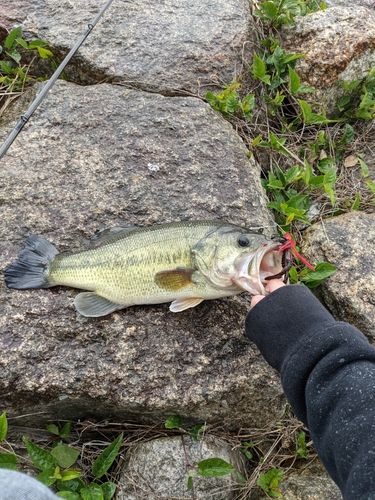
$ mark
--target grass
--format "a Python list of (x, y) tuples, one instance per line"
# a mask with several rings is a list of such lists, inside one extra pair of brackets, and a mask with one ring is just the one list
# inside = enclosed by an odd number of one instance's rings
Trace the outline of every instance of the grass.
[[(304, 469), (317, 458), (308, 436), (303, 442), (308, 443), (302, 446), (306, 458), (301, 458), (301, 432), (309, 433), (299, 421), (295, 418), (287, 407), (280, 420), (267, 426), (259, 428), (244, 428), (232, 433), (219, 426), (207, 425), (199, 438), (229, 442), (232, 449), (236, 449), (243, 453), (247, 466), (244, 482), (238, 484), (235, 495), (236, 500), (249, 500), (251, 494), (258, 490), (259, 479), (272, 470), (282, 470), (285, 478), (290, 471)], [(87, 484), (97, 479), (93, 476), (92, 465), (105, 448), (123, 432), (123, 439), (120, 451), (108, 472), (101, 478), (102, 482), (111, 482), (118, 484), (123, 473), (122, 468), (126, 454), (140, 444), (154, 439), (178, 436), (188, 436), (191, 429), (167, 429), (163, 424), (157, 425), (135, 424), (129, 423), (85, 420), (73, 424), (71, 432), (66, 438), (66, 443), (80, 454), (74, 468), (81, 468), (82, 480)], [(54, 435), (48, 431), (14, 427), (10, 418), (8, 436), (0, 444), (0, 453), (12, 452), (18, 457), (17, 469), (31, 472), (36, 476), (40, 473), (27, 453), (25, 445), (20, 443), (20, 434), (27, 435), (29, 440), (41, 448), (51, 451)], [(152, 484), (150, 490), (140, 489), (135, 499), (154, 498)], [(57, 422), (58, 427), (63, 427), (66, 422)]]

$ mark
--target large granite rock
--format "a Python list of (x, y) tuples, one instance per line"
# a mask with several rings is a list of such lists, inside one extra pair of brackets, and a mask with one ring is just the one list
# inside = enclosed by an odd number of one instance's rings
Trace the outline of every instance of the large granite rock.
[[(243, 58), (250, 60), (246, 55), (253, 46), (255, 39), (254, 30), (249, 30), (252, 22), (248, 0), (230, 0), (223, 2), (202, 2), (198, 0), (156, 0), (139, 3), (117, 0), (111, 5), (81, 48), (78, 55), (66, 70), (69, 79), (81, 83), (91, 83), (108, 78), (113, 78), (131, 88), (140, 88), (147, 91), (167, 93), (185, 93), (205, 95), (208, 86), (218, 84), (220, 89), (223, 81), (230, 83), (234, 77), (243, 72)], [(7, 28), (17, 20), (29, 35), (48, 41), (56, 53), (66, 54), (96, 15), (104, 2), (99, 2), (48, 0), (43, 2), (4, 0), (0, 20)]]
[(339, 489), (336, 485), (323, 469), (313, 464), (311, 467), (306, 469), (301, 472), (293, 472), (287, 475), (280, 485), (283, 500), (342, 500), (342, 496)]
[(336, 101), (344, 93), (342, 83), (344, 81), (349, 82), (360, 79), (367, 75), (366, 71), (375, 65), (375, 12), (366, 7), (357, 5), (348, 7), (336, 6), (307, 15), (296, 19), (296, 26), (285, 26), (282, 31), (283, 47), (289, 52), (305, 54), (305, 57), (298, 60), (296, 66), (296, 70), (304, 83), (317, 89), (317, 94), (306, 95), (304, 99), (313, 100), (322, 99), (325, 107), (330, 114), (337, 112)]
[[(195, 471), (197, 475), (193, 478), (194, 490), (194, 499), (199, 500), (230, 500), (236, 497), (235, 491), (239, 489), (237, 477), (237, 472), (244, 474), (245, 466), (244, 456), (238, 450), (232, 450), (229, 443), (208, 437), (195, 442), (190, 436), (159, 439), (143, 443), (128, 452), (125, 462), (123, 474), (119, 481), (117, 493), (117, 500), (191, 500), (192, 492), (187, 489), (187, 480), (189, 470)], [(219, 458), (229, 463), (235, 468), (235, 472), (221, 477), (202, 477), (197, 474), (197, 465), (199, 461), (213, 458)]]
[(328, 219), (321, 223), (315, 224), (304, 233), (303, 253), (311, 260), (328, 261), (337, 267), (337, 272), (322, 283), (318, 292), (321, 299), (337, 319), (349, 322), (361, 330), (371, 341), (375, 343), (375, 301), (374, 297), (375, 285), (374, 263), (375, 259), (375, 214), (368, 214), (360, 212), (352, 212), (341, 216)]
[[(88, 238), (99, 229), (117, 225), (146, 225), (176, 220), (218, 218), (248, 226), (271, 226), (265, 197), (259, 181), (259, 168), (247, 155), (247, 150), (228, 123), (205, 103), (193, 98), (169, 98), (108, 85), (85, 88), (64, 82), (58, 82), (2, 161), (0, 176), (0, 239), (1, 271), (14, 260), (25, 238), (32, 233), (42, 235), (63, 251), (75, 251), (86, 246)], [(12, 415), (39, 411), (54, 412), (61, 418), (74, 419), (87, 415), (154, 422), (176, 413), (196, 422), (220, 420), (234, 426), (241, 422), (249, 425), (272, 420), (282, 408), (283, 398), (278, 378), (244, 337), (243, 322), (250, 302), (247, 296), (203, 303), (195, 309), (176, 314), (169, 312), (168, 306), (134, 307), (100, 319), (86, 319), (77, 315), (72, 302), (78, 290), (63, 288), (28, 291), (9, 291), (0, 280), (0, 328), (2, 343), (0, 358), (0, 383), (3, 407)], [(6, 130), (0, 129), (0, 141), (6, 137)]]

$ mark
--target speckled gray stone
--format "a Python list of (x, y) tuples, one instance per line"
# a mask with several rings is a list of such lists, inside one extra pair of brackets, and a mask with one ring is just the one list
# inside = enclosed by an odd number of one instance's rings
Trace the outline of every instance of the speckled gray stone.
[[(186, 484), (189, 470), (197, 470), (197, 465), (199, 461), (212, 458), (219, 458), (231, 464), (237, 472), (244, 474), (245, 465), (243, 455), (236, 450), (232, 450), (229, 444), (208, 436), (195, 442), (190, 436), (159, 439), (143, 443), (129, 451), (126, 459), (123, 474), (119, 481), (116, 500), (189, 500), (193, 497)], [(220, 477), (201, 477), (197, 476), (193, 478), (195, 499), (200, 500), (230, 500), (235, 498), (235, 490), (239, 488), (236, 472)]]
[(313, 102), (323, 98), (325, 108), (330, 114), (337, 113), (336, 101), (344, 93), (342, 83), (344, 81), (349, 82), (363, 78), (367, 74), (366, 71), (375, 65), (375, 11), (360, 5), (350, 6), (351, 7), (336, 6), (301, 17), (296, 18), (297, 26), (287, 26), (283, 28), (282, 33), (283, 47), (289, 52), (306, 54), (304, 58), (299, 59), (296, 64), (296, 70), (304, 83), (314, 87), (318, 90), (317, 94), (306, 94), (303, 98)]
[[(123, 82), (126, 86), (150, 91), (168, 93), (183, 92), (204, 95), (208, 85), (218, 84), (222, 88), (222, 80), (228, 83), (243, 72), (243, 57), (247, 60), (245, 71), (250, 64), (249, 50), (253, 50), (255, 38), (248, 0), (234, 0), (203, 2), (199, 0), (148, 0), (140, 3), (124, 0), (115, 0), (80, 49), (78, 55), (66, 70), (69, 79), (82, 83), (93, 82), (110, 77)], [(105, 1), (67, 0), (47, 0), (43, 2), (18, 1), (14, 7), (14, 0), (5, 0), (2, 5), (3, 18), (6, 25), (6, 13), (13, 23), (16, 17), (30, 35), (48, 41), (57, 53), (66, 54), (96, 15)]]
[[(0, 173), (0, 272), (14, 260), (26, 237), (32, 233), (41, 235), (55, 244), (60, 251), (75, 251), (88, 245), (88, 238), (98, 230), (112, 226), (147, 225), (175, 220), (222, 219), (248, 226), (269, 226), (271, 222), (259, 177), (259, 167), (247, 155), (247, 150), (230, 125), (206, 103), (194, 98), (170, 98), (105, 84), (86, 88), (59, 81), (32, 118), (2, 161)], [(197, 422), (219, 420), (234, 426), (240, 422), (256, 425), (277, 418), (284, 401), (279, 380), (245, 338), (243, 324), (249, 305), (249, 296), (205, 302), (196, 308), (177, 314), (170, 313), (167, 305), (131, 308), (99, 319), (86, 319), (76, 314), (73, 303), (77, 290), (62, 287), (45, 290), (9, 291), (0, 278), (0, 327), (2, 346), (0, 357), (0, 389), (3, 407), (12, 415), (39, 411), (54, 412), (61, 418), (75, 419), (87, 415), (155, 422), (177, 413)], [(5, 138), (9, 123), (0, 133), (0, 141)]]
[(337, 267), (337, 272), (328, 279), (323, 282), (319, 289), (319, 295), (337, 319), (349, 322), (361, 330), (373, 343), (375, 339), (375, 276), (374, 272), (375, 250), (375, 214), (368, 214), (361, 212), (352, 212), (341, 216), (332, 218), (316, 224), (304, 232), (303, 252), (311, 261), (329, 261)]

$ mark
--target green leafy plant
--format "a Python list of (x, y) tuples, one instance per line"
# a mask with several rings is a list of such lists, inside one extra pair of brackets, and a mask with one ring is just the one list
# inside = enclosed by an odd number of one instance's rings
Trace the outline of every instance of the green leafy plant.
[[(4, 468), (9, 469), (16, 470), (17, 456), (13, 453), (8, 452), (4, 453), (0, 453), (0, 468)], [(4, 411), (0, 416), (0, 448), (3, 449), (3, 443), (6, 439), (8, 432), (8, 422)]]
[[(268, 40), (262, 40), (261, 44), (265, 47), (263, 51), (253, 56), (253, 64), (249, 69), (254, 78), (261, 81), (269, 86), (270, 90), (274, 90), (282, 84), (287, 82), (290, 72), (289, 68), (293, 69), (297, 60), (304, 57), (304, 54), (298, 53), (297, 54), (291, 53), (290, 54), (280, 47), (280, 41), (270, 36)], [(302, 87), (299, 84), (299, 91), (302, 92), (311, 91), (310, 87)], [(295, 76), (293, 74), (293, 88), (295, 88), (296, 84)]]
[(2, 54), (2, 58), (0, 61), (0, 83), (3, 90), (9, 92), (21, 90), (32, 78), (28, 73), (30, 67), (21, 63), (22, 55), (20, 51), (21, 47), (28, 51), (35, 51), (42, 59), (53, 58), (52, 52), (46, 48), (49, 45), (45, 42), (40, 40), (34, 40), (29, 43), (22, 38), (22, 27), (18, 26), (11, 31), (6, 38), (3, 46), (0, 46), (0, 54)]
[(259, 17), (264, 22), (269, 23), (274, 27), (278, 27), (282, 25), (286, 25), (295, 24), (294, 17), (300, 15), (306, 15), (307, 13), (314, 12), (320, 9), (324, 9), (326, 7), (324, 2), (319, 2), (315, 0), (311, 1), (297, 0), (269, 0), (259, 4), (259, 8), (254, 10), (254, 16)]
[(283, 470), (274, 468), (268, 471), (268, 472), (261, 474), (259, 478), (257, 483), (261, 488), (269, 497), (274, 498), (282, 498), (281, 492), (279, 488), (279, 485), (283, 477)]
[[(29, 455), (35, 467), (41, 471), (37, 479), (47, 486), (56, 485), (58, 491), (57, 496), (70, 500), (110, 500), (114, 495), (117, 486), (111, 482), (105, 482), (100, 484), (94, 481), (87, 485), (84, 482), (81, 478), (81, 470), (78, 468), (72, 468), (80, 455), (80, 451), (60, 442), (61, 440), (69, 434), (72, 425), (69, 421), (61, 430), (54, 424), (48, 425), (47, 428), (52, 434), (58, 437), (58, 442), (55, 441), (51, 451), (46, 450), (38, 446), (26, 438), (23, 439)], [(100, 479), (108, 470), (114, 461), (120, 449), (123, 436), (121, 433), (97, 458), (94, 462), (91, 469), (92, 474), (96, 479)]]
[(325, 114), (320, 115), (313, 112), (311, 107), (305, 100), (298, 99), (298, 102), (302, 111), (302, 121), (307, 125), (318, 125), (330, 123), (334, 123), (338, 121), (346, 121), (343, 119), (327, 119)]
[(247, 120), (252, 120), (252, 116), (251, 111), (253, 110), (255, 102), (254, 94), (250, 94), (241, 99), (236, 90), (241, 88), (241, 84), (237, 82), (234, 82), (230, 85), (224, 84), (225, 88), (221, 93), (215, 94), (211, 92), (207, 92), (205, 97), (208, 103), (216, 110), (220, 112), (225, 116), (230, 116), (235, 115), (249, 119)]
[(304, 458), (304, 459), (308, 458), (307, 446), (306, 439), (306, 434), (303, 430), (298, 434), (297, 441), (297, 447), (296, 452), (298, 457), (300, 458)]
[(375, 67), (368, 70), (368, 75), (362, 79), (349, 82), (343, 82), (343, 86), (345, 94), (338, 99), (336, 103), (337, 107), (344, 115), (350, 119), (356, 119), (371, 120), (375, 118)]

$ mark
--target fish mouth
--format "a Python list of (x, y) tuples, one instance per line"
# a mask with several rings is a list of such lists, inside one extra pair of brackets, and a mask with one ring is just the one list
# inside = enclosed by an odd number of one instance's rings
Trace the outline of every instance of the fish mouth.
[(270, 243), (258, 249), (254, 252), (246, 254), (240, 257), (237, 268), (238, 272), (233, 281), (238, 286), (244, 290), (252, 294), (256, 294), (267, 295), (265, 288), (269, 280), (273, 279), (282, 278), (285, 284), (288, 280), (289, 271), (292, 265), (291, 251), (290, 248), (280, 251), (284, 239), (280, 242)]

